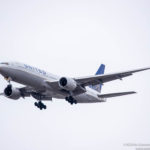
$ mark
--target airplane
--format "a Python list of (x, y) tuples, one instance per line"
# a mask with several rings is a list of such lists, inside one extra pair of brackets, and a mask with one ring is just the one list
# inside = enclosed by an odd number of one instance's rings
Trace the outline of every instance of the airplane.
[[(31, 96), (37, 100), (38, 101), (34, 103), (35, 106), (41, 110), (47, 108), (43, 101), (52, 101), (52, 98), (63, 99), (64, 99), (71, 104), (84, 103), (91, 103), (106, 102), (107, 97), (108, 98), (127, 95), (137, 93), (134, 91), (123, 92), (115, 93), (101, 94), (101, 91), (103, 84), (117, 79), (121, 80), (126, 77), (130, 76), (134, 73), (150, 69), (150, 68), (145, 68), (128, 71), (120, 72), (118, 73), (104, 74), (105, 69), (105, 65), (101, 64), (97, 71), (95, 75), (94, 75), (83, 77), (72, 78), (68, 77), (60, 77), (52, 74), (45, 71), (29, 65), (21, 63), (15, 62), (3, 62), (1, 63), (0, 64), (0, 73), (5, 79), (8, 83), (7, 87), (5, 88), (3, 93), (0, 93), (1, 96), (4, 96), (13, 100), (17, 100), (20, 98), (30, 97)], [(12, 86), (11, 81), (19, 83), (26, 86), (18, 88)]]

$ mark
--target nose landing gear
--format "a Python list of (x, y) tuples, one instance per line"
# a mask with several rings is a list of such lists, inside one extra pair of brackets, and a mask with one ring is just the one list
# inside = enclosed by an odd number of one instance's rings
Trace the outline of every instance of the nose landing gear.
[(35, 102), (34, 105), (41, 110), (44, 109), (46, 109), (47, 108), (45, 104), (43, 104), (40, 100), (39, 102)]
[(5, 79), (10, 85), (11, 80), (12, 81), (11, 77), (5, 77)]

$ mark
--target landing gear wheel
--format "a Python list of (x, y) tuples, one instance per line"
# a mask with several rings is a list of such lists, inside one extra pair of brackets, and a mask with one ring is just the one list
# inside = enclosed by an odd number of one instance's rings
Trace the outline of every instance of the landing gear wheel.
[(34, 105), (40, 109), (40, 110), (48, 108), (45, 106), (47, 105), (44, 105), (40, 100), (39, 102), (35, 102)]
[(66, 101), (68, 101), (71, 105), (76, 104), (77, 104), (77, 101), (71, 96), (67, 97), (66, 96)]
[(37, 107), (38, 107), (38, 103), (36, 102), (33, 104)]
[(74, 100), (74, 104), (77, 104), (77, 102), (78, 101)]
[(45, 104), (43, 107), (43, 109), (46, 109), (47, 108)]

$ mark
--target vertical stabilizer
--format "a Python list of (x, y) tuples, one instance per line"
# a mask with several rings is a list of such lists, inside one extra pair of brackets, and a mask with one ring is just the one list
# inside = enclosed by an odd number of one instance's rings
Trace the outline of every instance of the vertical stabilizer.
[[(104, 73), (105, 69), (105, 65), (103, 64), (101, 64), (97, 71), (95, 75), (105, 74)], [(89, 87), (99, 92), (101, 92), (102, 86), (102, 84), (97, 84), (99, 85), (89, 86)]]

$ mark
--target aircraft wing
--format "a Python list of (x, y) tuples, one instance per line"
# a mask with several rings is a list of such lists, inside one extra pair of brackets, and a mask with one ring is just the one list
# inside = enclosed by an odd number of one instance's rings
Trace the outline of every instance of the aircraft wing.
[[(43, 94), (44, 91), (38, 90), (33, 88), (29, 86), (25, 86), (27, 87), (19, 88), (18, 88), (20, 91), (23, 98), (26, 97), (30, 97), (31, 96), (35, 98), (36, 99), (41, 100), (52, 100), (52, 96)], [(40, 95), (40, 99), (39, 98)]]
[[(64, 95), (68, 94), (68, 91), (65, 90), (60, 88), (59, 83), (58, 82), (60, 81), (56, 81), (50, 82), (52, 81), (45, 80), (45, 84), (46, 83), (52, 88), (56, 90), (57, 90), (57, 92), (63, 95), (64, 93)], [(83, 93), (87, 91), (82, 87), (79, 85), (78, 85), (76, 89), (73, 91), (71, 92), (75, 95), (78, 95)]]
[[(33, 88), (28, 86), (24, 86), (26, 87), (16, 88), (21, 92), (21, 96), (24, 98), (25, 97), (30, 97), (31, 93), (32, 91), (33, 93)], [(4, 93), (0, 93), (0, 96), (4, 96), (5, 94)]]
[[(108, 74), (98, 75), (89, 76), (87, 77), (73, 78), (77, 83), (77, 88), (73, 91), (71, 92), (75, 95), (81, 94), (87, 91), (86, 90), (86, 89), (83, 87), (91, 85), (103, 84), (103, 83), (119, 79), (122, 80), (122, 78), (123, 78), (133, 75), (133, 73), (134, 73), (150, 69), (150, 68), (143, 68), (141, 69), (140, 69), (128, 71), (117, 73)], [(56, 90), (62, 94), (67, 94), (68, 92), (68, 91), (61, 89), (59, 85), (59, 80), (53, 81), (54, 82), (47, 80), (45, 80), (45, 84), (46, 83), (52, 88)]]
[(122, 80), (122, 78), (127, 77), (133, 75), (133, 73), (134, 73), (150, 69), (150, 68), (144, 68), (140, 69), (134, 70), (122, 72), (109, 74), (99, 75), (90, 76), (86, 77), (74, 78), (75, 81), (82, 86), (87, 86), (92, 85), (103, 84), (103, 83), (119, 79)]
[(31, 93), (34, 91), (35, 91), (32, 87), (28, 86), (23, 87), (19, 88), (18, 88), (21, 93), (22, 97), (30, 97)]
[(131, 94), (135, 94), (137, 92), (131, 91), (127, 92), (125, 92), (115, 93), (103, 94), (99, 94), (98, 97), (101, 98), (110, 98), (114, 97), (127, 95)]

